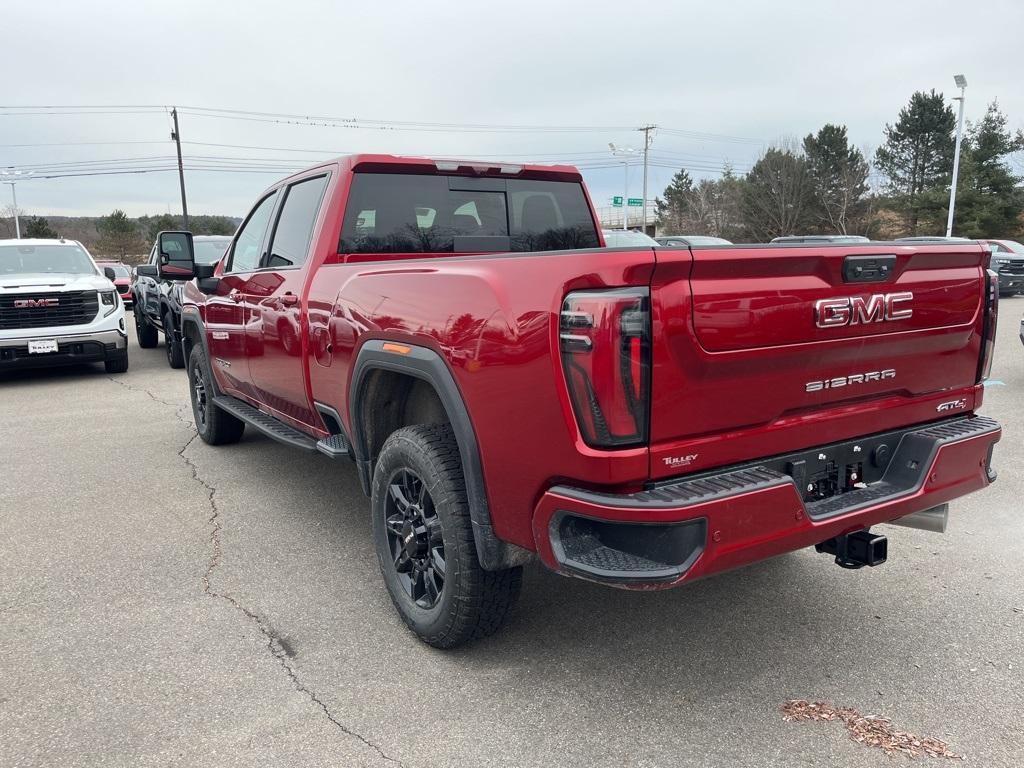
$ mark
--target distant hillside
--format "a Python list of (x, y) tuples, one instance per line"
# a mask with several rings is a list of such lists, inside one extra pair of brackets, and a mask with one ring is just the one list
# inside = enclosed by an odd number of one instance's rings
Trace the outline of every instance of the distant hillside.
[[(100, 233), (104, 222), (108, 217), (85, 217), (41, 216), (50, 230), (58, 236), (82, 242), (94, 256), (113, 256), (129, 262), (136, 261), (148, 253), (157, 233), (162, 230), (182, 229), (181, 217), (164, 214), (126, 219), (131, 229), (121, 233), (116, 242)], [(201, 216), (189, 217), (190, 230), (197, 234), (233, 234), (242, 218), (230, 216)], [(15, 237), (14, 219), (6, 215), (0, 218), (0, 239)], [(22, 213), (19, 220), (22, 237), (33, 235), (30, 225), (37, 217), (33, 214)]]

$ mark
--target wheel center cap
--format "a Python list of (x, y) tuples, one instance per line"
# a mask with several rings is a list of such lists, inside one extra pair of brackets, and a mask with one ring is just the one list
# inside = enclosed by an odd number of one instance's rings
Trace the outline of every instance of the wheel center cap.
[(422, 556), (422, 543), (419, 539), (412, 521), (406, 521), (402, 529), (402, 540), (405, 551), (410, 558), (418, 558)]

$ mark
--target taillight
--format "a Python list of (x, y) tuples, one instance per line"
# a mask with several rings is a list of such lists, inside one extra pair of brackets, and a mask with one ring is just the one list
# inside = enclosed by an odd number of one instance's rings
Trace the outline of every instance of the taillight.
[(998, 316), (999, 292), (999, 278), (996, 272), (987, 269), (987, 278), (985, 302), (985, 312), (982, 341), (981, 356), (979, 362), (977, 381), (981, 382), (989, 378), (992, 367)]
[(649, 292), (646, 287), (572, 292), (564, 299), (560, 319), (560, 344), (563, 367), (575, 416), (585, 442), (592, 447), (610, 448), (645, 444), (648, 438), (651, 362)]

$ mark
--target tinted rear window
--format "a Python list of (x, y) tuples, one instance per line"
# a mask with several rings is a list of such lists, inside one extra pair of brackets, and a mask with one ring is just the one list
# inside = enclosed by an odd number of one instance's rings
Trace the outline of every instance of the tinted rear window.
[(339, 246), (340, 253), (435, 253), (501, 251), (535, 251), (598, 247), (597, 231), (580, 184), (575, 182), (426, 175), (356, 173), (353, 179)]

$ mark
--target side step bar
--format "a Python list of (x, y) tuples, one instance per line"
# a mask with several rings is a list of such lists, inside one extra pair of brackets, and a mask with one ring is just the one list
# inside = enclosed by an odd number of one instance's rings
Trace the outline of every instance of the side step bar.
[(213, 400), (214, 404), (271, 438), (287, 445), (307, 451), (318, 451), (333, 459), (347, 456), (349, 452), (349, 445), (344, 435), (335, 435), (319, 440), (285, 423), (241, 400), (227, 395), (218, 395)]

